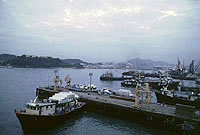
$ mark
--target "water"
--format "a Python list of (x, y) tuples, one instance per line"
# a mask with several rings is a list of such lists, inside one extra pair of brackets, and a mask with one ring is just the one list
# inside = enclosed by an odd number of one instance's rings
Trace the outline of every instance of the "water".
[[(15, 135), (23, 134), (20, 124), (14, 113), (14, 109), (20, 109), (25, 107), (25, 103), (29, 101), (35, 97), (35, 89), (40, 86), (53, 85), (54, 69), (38, 69), (14, 68), (12, 69), (0, 68), (0, 135)], [(95, 134), (98, 135), (104, 134), (113, 135), (111, 134), (120, 135), (128, 135), (130, 134), (143, 135), (170, 134), (166, 131), (163, 131), (159, 129), (150, 128), (139, 124), (126, 121), (116, 118), (109, 117), (104, 115), (100, 115), (86, 112), (68, 121), (64, 124), (60, 126), (55, 129), (48, 131), (42, 132), (42, 134), (68, 135), (80, 135), (84, 134), (91, 135)], [(99, 88), (110, 88), (111, 90), (115, 90), (123, 87), (120, 86), (120, 82), (116, 81), (111, 82), (105, 81), (100, 81), (99, 78), (100, 75), (109, 70), (99, 69), (65, 69), (61, 68), (63, 69), (58, 69), (58, 73), (61, 79), (64, 80), (65, 76), (69, 74), (72, 79), (72, 83), (89, 84), (89, 73), (91, 72), (93, 73), (92, 82), (94, 84)], [(119, 76), (125, 70), (113, 70), (114, 75)], [(36, 134), (41, 134), (41, 133), (33, 133)]]

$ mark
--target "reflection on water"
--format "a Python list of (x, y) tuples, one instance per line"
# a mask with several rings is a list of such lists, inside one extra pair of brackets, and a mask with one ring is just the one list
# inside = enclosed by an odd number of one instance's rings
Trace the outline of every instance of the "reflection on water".
[(96, 114), (88, 112), (84, 112), (84, 113), (77, 117), (69, 120), (67, 121), (63, 124), (54, 129), (47, 131), (38, 131), (33, 133), (23, 134), (26, 135), (41, 135), (39, 134), (48, 135), (87, 135), (89, 134), (94, 135), (92, 134), (99, 135), (103, 134), (110, 135), (131, 135), (135, 134), (140, 135), (161, 135), (159, 134), (165, 135), (169, 134), (169, 132), (156, 129), (155, 128), (147, 127), (143, 125), (119, 119), (113, 117), (109, 117), (104, 115)]

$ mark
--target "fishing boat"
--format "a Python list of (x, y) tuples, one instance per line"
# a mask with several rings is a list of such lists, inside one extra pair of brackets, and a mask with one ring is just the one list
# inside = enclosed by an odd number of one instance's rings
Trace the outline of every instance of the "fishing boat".
[(193, 106), (196, 108), (200, 109), (200, 93), (196, 94), (198, 93), (194, 94), (193, 91), (191, 94), (187, 95), (181, 95), (177, 93), (176, 95), (175, 92), (175, 91), (168, 90), (166, 86), (165, 88), (164, 88), (160, 90), (155, 90), (155, 93), (157, 98), (157, 102), (160, 103), (173, 105), (180, 104), (188, 105)]
[(179, 84), (179, 81), (165, 80), (161, 79), (151, 80), (153, 79), (149, 80), (145, 79), (147, 80), (140, 80), (142, 79), (137, 80), (133, 79), (127, 79), (122, 82), (121, 83), (122, 86), (136, 87), (138, 81), (141, 83), (148, 83), (151, 88), (156, 89), (160, 89), (166, 86), (168, 86), (168, 89), (177, 89)]
[(100, 80), (105, 81), (120, 80), (118, 81), (123, 80), (125, 79), (122, 77), (114, 77), (112, 72), (105, 72), (107, 73), (103, 73), (100, 77)]
[(133, 77), (134, 76), (123, 75), (120, 77), (114, 77), (112, 72), (108, 72), (104, 73), (100, 76), (100, 80), (105, 81), (122, 81), (128, 79), (132, 79)]
[(77, 94), (73, 93), (70, 91), (66, 92), (60, 92), (55, 94), (47, 99), (43, 99), (42, 101), (38, 101), (38, 99), (36, 96), (35, 100), (30, 102), (26, 103), (26, 109), (24, 110), (15, 110), (15, 113), (19, 121), (24, 132), (29, 132), (29, 131), (45, 129), (49, 129), (52, 127), (64, 122), (74, 115), (78, 114), (82, 111), (85, 104), (84, 102), (80, 102), (78, 101), (79, 97)]

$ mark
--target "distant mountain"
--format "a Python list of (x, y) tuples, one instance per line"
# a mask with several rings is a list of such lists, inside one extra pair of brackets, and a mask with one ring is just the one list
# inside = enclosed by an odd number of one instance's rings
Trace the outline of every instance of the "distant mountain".
[(18, 56), (7, 54), (0, 54), (0, 62), (3, 62), (17, 57)]
[(82, 63), (87, 64), (89, 63), (83, 61), (79, 59), (63, 59), (61, 60), (65, 63), (78, 64)]
[(150, 67), (157, 66), (162, 66), (167, 65), (168, 66), (172, 66), (174, 65), (166, 62), (160, 61), (154, 61), (150, 59), (145, 59), (135, 58), (137, 59), (132, 59), (127, 61), (127, 62), (132, 64), (136, 66), (152, 66)]

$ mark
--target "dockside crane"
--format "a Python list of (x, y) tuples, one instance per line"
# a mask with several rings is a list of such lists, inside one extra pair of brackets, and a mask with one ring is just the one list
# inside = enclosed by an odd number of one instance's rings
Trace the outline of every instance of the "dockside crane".
[(138, 102), (140, 102), (139, 99), (139, 97), (143, 94), (145, 94), (145, 103), (147, 104), (147, 108), (149, 108), (149, 104), (152, 97), (152, 94), (150, 90), (148, 82), (147, 84), (146, 82), (144, 87), (141, 87), (143, 86), (139, 83), (137, 83), (136, 90), (135, 94), (136, 92), (136, 94), (134, 107), (138, 108), (142, 105)]
[(200, 65), (200, 61), (198, 61), (198, 62), (195, 66), (194, 61), (193, 59), (191, 63), (189, 66), (189, 73), (193, 74), (191, 75), (195, 74), (195, 73), (199, 67)]

